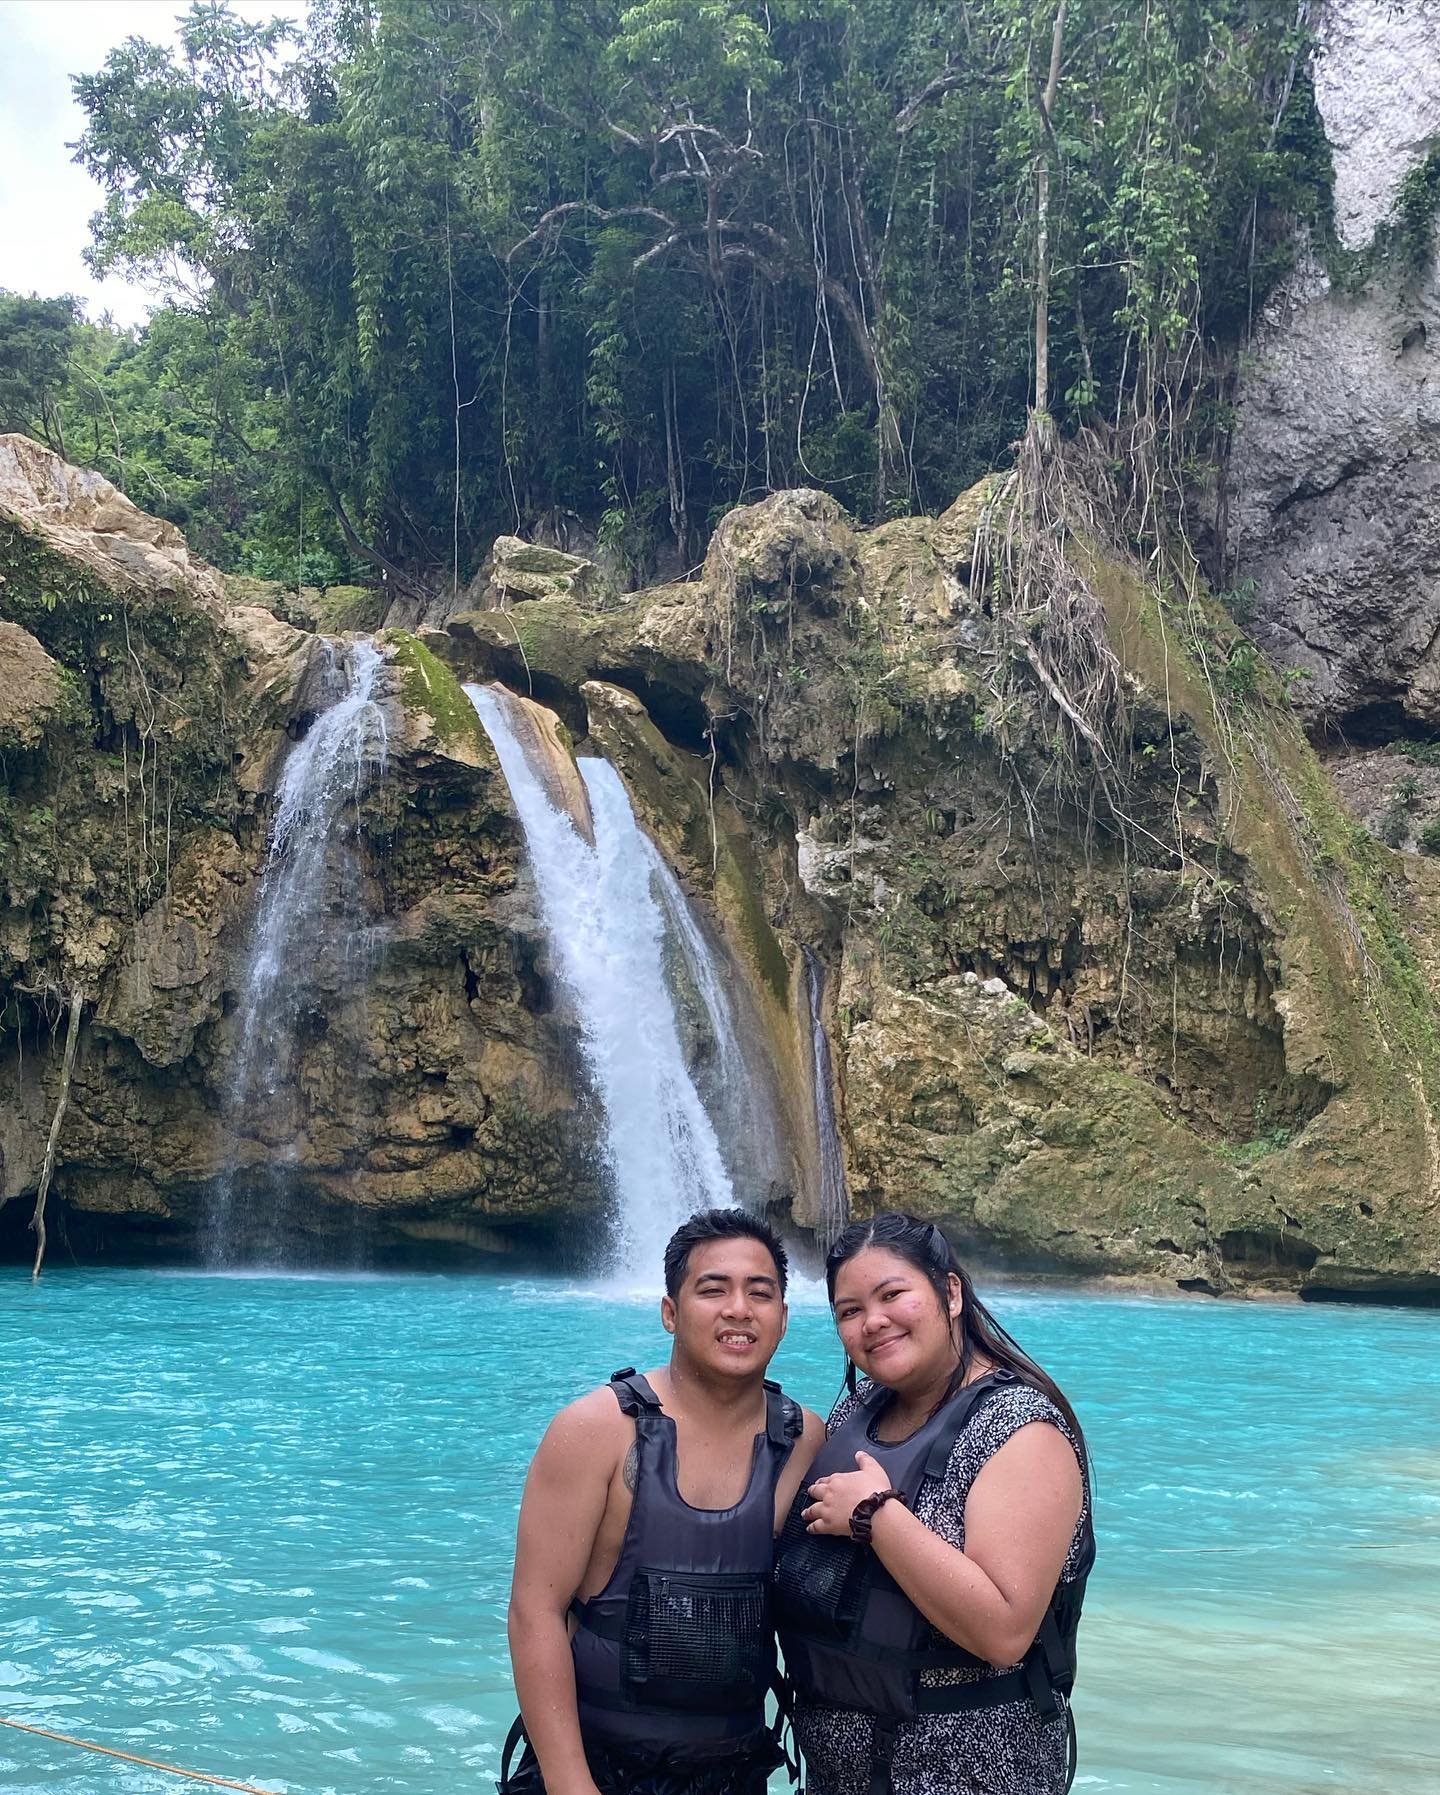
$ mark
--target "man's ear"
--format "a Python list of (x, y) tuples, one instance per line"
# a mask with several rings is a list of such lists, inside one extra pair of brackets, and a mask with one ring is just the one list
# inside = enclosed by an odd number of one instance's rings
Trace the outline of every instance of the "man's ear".
[(662, 1324), (667, 1332), (673, 1335), (676, 1331), (678, 1316), (677, 1307), (673, 1299), (667, 1294), (661, 1298), (660, 1313)]

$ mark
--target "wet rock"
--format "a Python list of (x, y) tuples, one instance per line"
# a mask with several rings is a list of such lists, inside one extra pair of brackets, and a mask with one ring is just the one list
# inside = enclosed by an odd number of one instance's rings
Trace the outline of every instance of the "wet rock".
[(1264, 309), (1242, 367), (1229, 477), (1229, 575), (1258, 640), (1293, 677), (1291, 698), (1315, 730), (1371, 741), (1440, 722), (1440, 409), (1435, 359), (1440, 352), (1440, 276), (1434, 256), (1418, 271), (1397, 254), (1392, 229), (1400, 186), (1440, 141), (1440, 98), (1412, 73), (1440, 58), (1440, 20), (1433, 8), (1389, 6), (1382, 0), (1332, 0), (1320, 13), (1315, 95), (1335, 157), (1337, 226), (1344, 249), (1369, 264), (1331, 274), (1309, 250)]

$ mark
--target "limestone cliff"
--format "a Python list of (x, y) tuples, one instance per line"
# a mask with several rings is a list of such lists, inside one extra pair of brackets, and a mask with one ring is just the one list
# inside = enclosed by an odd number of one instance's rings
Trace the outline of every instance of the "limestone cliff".
[[(20, 438), (0, 438), (0, 745), (6, 784), (0, 811), (0, 1140), (0, 1242), (22, 1251), (57, 1076), (56, 1016), (77, 987), (86, 1005), (56, 1188), (61, 1231), (77, 1251), (195, 1251), (219, 1183), (229, 1178), (242, 1225), (252, 1178), (276, 1149), (264, 1109), (235, 1111), (236, 1009), (265, 852), (271, 792), (287, 751), (323, 706), (321, 640), (258, 607), (236, 605), (170, 526), (145, 516), (112, 488)], [(369, 976), (360, 987), (346, 973), (344, 950), (312, 968), (295, 1073), (300, 1122), (292, 1145), (296, 1227), (332, 1258), (356, 1235), (391, 1250), (410, 1241), (494, 1248), (528, 1232), (538, 1238), (600, 1202), (587, 1120), (575, 1100), (572, 1028), (551, 1000), (516, 819), (495, 758), (452, 673), (411, 638), (391, 636), (380, 690), (391, 754), (359, 810), (358, 848), (369, 915)]]
[(1365, 742), (1440, 729), (1440, 281), (1435, 254), (1440, 177), (1440, 94), (1420, 73), (1440, 62), (1440, 15), (1433, 6), (1394, 6), (1383, 0), (1327, 0), (1319, 12), (1314, 94), (1334, 160), (1334, 244), (1302, 243), (1298, 267), (1271, 298), (1241, 364), (1229, 489), (1231, 579), (1253, 599), (1255, 634), (1272, 656), (1295, 673), (1294, 699), (1315, 730)]
[[(1126, 815), (1105, 807), (1093, 778), (1061, 763), (1059, 722), (1041, 687), (1010, 672), (1019, 647), (976, 574), (976, 530), (1000, 494), (988, 481), (937, 520), (907, 519), (858, 535), (824, 495), (789, 492), (723, 519), (698, 583), (657, 589), (595, 612), (557, 595), (451, 619), (446, 652), (468, 668), (531, 687), (600, 739), (625, 769), (655, 831), (740, 944), (797, 1067), (804, 1016), (797, 985), (800, 944), (813, 944), (838, 972), (835, 1044), (857, 1209), (903, 1204), (940, 1218), (978, 1255), (1019, 1267), (1165, 1276), (1189, 1288), (1422, 1293), (1440, 1284), (1434, 1109), (1440, 1078), (1425, 915), (1393, 857), (1348, 823), (1286, 704), (1228, 618), (1200, 595), (1148, 589), (1118, 554), (1077, 538), (1070, 552), (1100, 605), (1125, 692)], [(615, 702), (594, 696), (620, 687), (631, 693), (631, 722), (617, 733)]]
[(838, 1101), (857, 1211), (901, 1203), (942, 1219), (973, 1254), (1021, 1268), (1161, 1278), (1193, 1289), (1424, 1296), (1440, 1291), (1440, 1035), (1431, 994), (1440, 953), (1440, 888), (1348, 820), (1281, 692), (1227, 616), (1187, 578), (1147, 586), (1117, 546), (1076, 526), (1046, 566), (1071, 649), (1108, 670), (1106, 738), (1067, 713), (1045, 620), (1006, 611), (1003, 556), (1028, 541), (1013, 476), (988, 480), (945, 513), (858, 532), (823, 494), (787, 492), (722, 519), (700, 578), (621, 598), (552, 554), (535, 583), (491, 577), (443, 630), (381, 633), (388, 764), (368, 780), (351, 821), (373, 952), (360, 984), (344, 951), (316, 958), (297, 1023), (294, 1124), (234, 1109), (238, 1004), (279, 768), (327, 702), (321, 640), (264, 609), (235, 604), (174, 536), (34, 447), (12, 448), (0, 527), (0, 667), (19, 669), (0, 706), (8, 796), (0, 819), (3, 1187), (0, 1244), (20, 1250), (57, 1080), (56, 1019), (76, 987), (86, 1006), (56, 1195), (75, 1250), (193, 1251), (218, 1187), (257, 1188), (277, 1151), (291, 1156), (292, 1229), (334, 1258), (358, 1235), (378, 1252), (553, 1243), (604, 1201), (570, 1020), (548, 969), (516, 820), (496, 763), (455, 676), (498, 678), (559, 716), (534, 716), (561, 799), (575, 795), (570, 738), (610, 757), (662, 852), (730, 949), (742, 1022), (773, 1070), (765, 1123), (788, 1138), (791, 1171), (766, 1191), (804, 1226), (818, 1220), (803, 947), (827, 963)]

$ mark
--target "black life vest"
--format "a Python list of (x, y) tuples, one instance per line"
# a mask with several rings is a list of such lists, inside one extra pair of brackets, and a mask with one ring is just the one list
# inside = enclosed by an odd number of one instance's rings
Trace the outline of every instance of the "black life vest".
[[(951, 1643), (933, 1645), (934, 1630), (868, 1547), (831, 1535), (811, 1535), (800, 1516), (809, 1499), (802, 1489), (783, 1529), (777, 1560), (777, 1624), (787, 1675), (800, 1702), (868, 1712), (875, 1720), (876, 1762), (872, 1764), (872, 1792), (886, 1789), (895, 1727), (922, 1714), (971, 1711), (1029, 1697), (1042, 1719), (1056, 1716), (1074, 1684), (1076, 1632), (1095, 1546), (1088, 1512), (1079, 1577), (1057, 1586), (1035, 1640), (1018, 1666), (997, 1675), (985, 1661)], [(863, 1450), (882, 1464), (890, 1486), (903, 1491), (913, 1512), (925, 1482), (943, 1480), (956, 1440), (987, 1399), (1017, 1378), (1002, 1369), (977, 1378), (905, 1440), (890, 1443), (873, 1437), (876, 1420), (892, 1394), (881, 1386), (864, 1387), (849, 1417), (831, 1434), (806, 1479), (807, 1486), (828, 1473), (854, 1471), (856, 1451)], [(921, 1671), (980, 1667), (993, 1674), (950, 1686), (922, 1687)]]
[(773, 1622), (774, 1512), (776, 1484), (804, 1423), (801, 1410), (766, 1380), (766, 1430), (756, 1437), (752, 1475), (738, 1504), (723, 1510), (702, 1510), (685, 1503), (677, 1487), (677, 1430), (643, 1375), (625, 1369), (610, 1379), (621, 1410), (635, 1419), (637, 1464), (632, 1510), (615, 1570), (602, 1591), (571, 1609), (579, 1623), (572, 1639), (580, 1730), (585, 1741), (666, 1762), (700, 1764), (769, 1746), (764, 1703), (776, 1671)]

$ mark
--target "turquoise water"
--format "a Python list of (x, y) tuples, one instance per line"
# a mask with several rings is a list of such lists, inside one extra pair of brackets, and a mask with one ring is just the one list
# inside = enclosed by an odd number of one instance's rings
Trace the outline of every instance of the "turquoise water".
[[(512, 1708), (502, 1633), (510, 1543), (523, 1470), (547, 1413), (618, 1365), (663, 1357), (654, 1302), (496, 1278), (224, 1277), (54, 1270), (34, 1289), (20, 1272), (0, 1272), (0, 1714), (297, 1795), (487, 1792)], [(1066, 1385), (1087, 1424), (1098, 1466), (1101, 1557), (1082, 1634), (1081, 1790), (1383, 1795), (1440, 1788), (1440, 1315), (1406, 1311), (1242, 1306), (1003, 1291), (995, 1307)], [(195, 1786), (0, 1729), (0, 1788), (15, 1795), (155, 1795)], [(798, 1304), (776, 1367), (794, 1393), (823, 1408), (835, 1391), (837, 1360), (827, 1316), (812, 1297)]]

